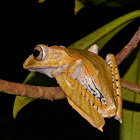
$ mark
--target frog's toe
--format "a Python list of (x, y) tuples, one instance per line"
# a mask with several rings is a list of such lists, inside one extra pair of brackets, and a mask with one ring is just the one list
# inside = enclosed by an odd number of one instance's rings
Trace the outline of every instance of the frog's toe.
[(104, 118), (107, 117), (112, 117), (116, 115), (117, 109), (115, 105), (107, 107), (102, 115)]

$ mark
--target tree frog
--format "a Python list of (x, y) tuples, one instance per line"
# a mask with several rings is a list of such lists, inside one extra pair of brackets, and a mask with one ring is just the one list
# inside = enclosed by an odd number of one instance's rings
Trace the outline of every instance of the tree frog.
[(114, 117), (122, 123), (122, 96), (120, 80), (119, 72), (117, 66), (115, 58), (113, 54), (108, 54), (105, 60), (98, 55), (98, 46), (95, 44), (91, 46), (88, 50), (68, 49), (63, 46), (53, 46), (49, 47), (43, 44), (38, 44), (34, 49), (33, 54), (28, 57), (25, 61), (23, 65), (24, 68), (30, 71), (43, 73), (51, 78), (55, 78), (62, 89), (66, 95), (69, 103), (76, 111), (92, 125), (103, 132), (103, 127), (105, 123), (104, 118), (109, 117)]

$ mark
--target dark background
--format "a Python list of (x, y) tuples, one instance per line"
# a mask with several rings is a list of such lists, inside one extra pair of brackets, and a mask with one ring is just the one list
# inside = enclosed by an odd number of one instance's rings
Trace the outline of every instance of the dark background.
[[(35, 45), (41, 43), (49, 45), (61, 45), (68, 46), (91, 32), (116, 18), (131, 11), (139, 9), (137, 5), (123, 8), (105, 8), (88, 5), (77, 14), (79, 15), (74, 15), (74, 0), (48, 0), (44, 3), (38, 4), (36, 0), (24, 0), (12, 1), (8, 0), (0, 3), (1, 23), (1, 30), (0, 63), (0, 78), (6, 80), (21, 83), (25, 79), (29, 72), (22, 68), (22, 64), (32, 51)], [(118, 132), (109, 133), (110, 130), (113, 130), (114, 125), (119, 127), (119, 123), (113, 119), (106, 119), (106, 124), (104, 127), (104, 133), (99, 132), (96, 128), (93, 127), (87, 122), (68, 104), (66, 99), (57, 101), (37, 100), (31, 103), (19, 112), (16, 121), (12, 117), (12, 108), (15, 96), (0, 93), (0, 140), (28, 140), (32, 139), (36, 140), (55, 139), (79, 139), (83, 138), (90, 139), (108, 139), (114, 134), (114, 139), (118, 139)], [(101, 56), (105, 58), (105, 55), (110, 52), (111, 53), (117, 54), (121, 48), (127, 44), (139, 26), (139, 22), (137, 19), (116, 35), (106, 46), (111, 46), (106, 49), (103, 49), (100, 53)]]

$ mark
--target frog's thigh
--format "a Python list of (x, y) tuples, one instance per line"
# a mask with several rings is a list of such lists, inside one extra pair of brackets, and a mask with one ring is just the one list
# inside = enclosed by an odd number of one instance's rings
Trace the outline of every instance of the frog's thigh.
[(115, 58), (116, 57), (112, 54), (108, 54), (106, 57), (106, 61), (109, 65), (111, 68), (112, 77), (113, 85), (114, 93), (114, 97), (116, 101), (117, 105), (117, 114), (115, 118), (116, 119), (118, 119), (121, 123), (122, 121), (122, 92), (121, 88), (120, 77), (118, 69)]
[(86, 98), (86, 90), (74, 79), (67, 74), (60, 72), (56, 77), (56, 79), (58, 83), (63, 90), (67, 96), (68, 101), (71, 106), (84, 118), (92, 125), (102, 131), (102, 127), (104, 126), (105, 122), (103, 117), (98, 112), (90, 103)]

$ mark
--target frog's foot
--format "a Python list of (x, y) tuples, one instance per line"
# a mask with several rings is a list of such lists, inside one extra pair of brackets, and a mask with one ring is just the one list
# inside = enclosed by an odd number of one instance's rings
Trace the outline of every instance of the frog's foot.
[(103, 114), (101, 115), (106, 118), (107, 117), (111, 117), (115, 116), (117, 111), (117, 107), (114, 105), (110, 106), (106, 107), (106, 108)]

